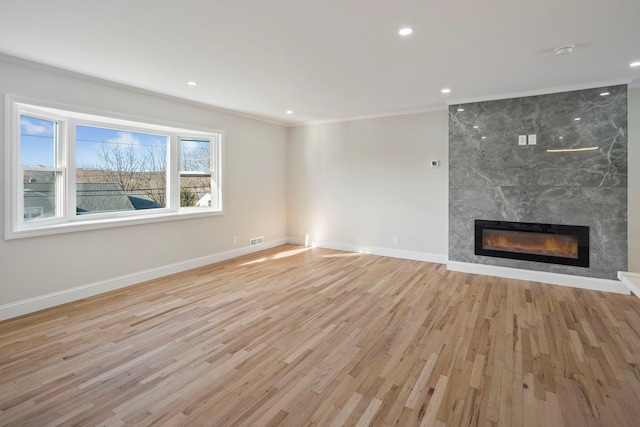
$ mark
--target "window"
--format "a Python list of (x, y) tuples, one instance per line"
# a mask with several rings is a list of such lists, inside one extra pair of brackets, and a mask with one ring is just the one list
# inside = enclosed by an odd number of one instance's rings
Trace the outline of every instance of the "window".
[(62, 213), (61, 188), (63, 184), (64, 171), (59, 141), (59, 123), (54, 120), (47, 120), (31, 115), (20, 115), (20, 154), (21, 178), (24, 185), (22, 196), (22, 202), (23, 220), (26, 222), (60, 217)]
[(76, 125), (76, 157), (75, 165), (76, 185), (76, 214), (81, 215), (104, 212), (129, 211), (147, 209), (161, 209), (167, 207), (167, 157), (170, 140), (169, 136), (84, 125)]
[(211, 167), (217, 164), (215, 157), (212, 157), (212, 153), (210, 141), (205, 139), (191, 138), (180, 138), (180, 207), (187, 207), (193, 206), (198, 207), (209, 207), (217, 209), (220, 203), (219, 198), (219, 191), (214, 178), (212, 183), (212, 177), (217, 177), (217, 172)]
[(144, 222), (173, 219), (202, 214), (222, 213), (222, 132), (179, 128), (101, 116), (20, 101), (7, 97), (8, 113), (6, 155), (6, 210), (5, 239), (127, 224), (133, 221)]

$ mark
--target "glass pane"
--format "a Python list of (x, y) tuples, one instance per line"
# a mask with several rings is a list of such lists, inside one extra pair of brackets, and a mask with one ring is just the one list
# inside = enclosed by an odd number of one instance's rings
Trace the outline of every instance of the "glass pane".
[(60, 172), (30, 171), (25, 171), (23, 180), (24, 190), (24, 222), (41, 219), (51, 218), (56, 216), (56, 208), (58, 196), (57, 187), (62, 175)]
[(211, 169), (210, 167), (211, 143), (208, 139), (204, 140), (190, 139), (180, 139), (180, 171), (187, 172), (191, 172), (210, 173)]
[(210, 177), (186, 176), (180, 175), (180, 207), (212, 207), (211, 181)]
[(215, 197), (212, 198), (211, 171), (211, 142), (207, 139), (190, 139), (182, 138), (180, 142), (180, 207), (207, 207), (216, 206)]
[(76, 126), (76, 196), (77, 214), (106, 212), (129, 211), (164, 208), (166, 204), (166, 195), (167, 179), (166, 168), (168, 140), (167, 136), (80, 125)]
[(38, 167), (57, 167), (55, 159), (55, 134), (56, 122), (20, 115), (20, 158), (22, 166)]
[(207, 208), (212, 206), (211, 187), (211, 141), (208, 139), (202, 139), (180, 138), (180, 207), (198, 207)]

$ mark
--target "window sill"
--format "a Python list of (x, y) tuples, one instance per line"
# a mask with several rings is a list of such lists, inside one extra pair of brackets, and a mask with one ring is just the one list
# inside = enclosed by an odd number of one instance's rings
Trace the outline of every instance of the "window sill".
[(192, 219), (214, 216), (220, 216), (224, 215), (224, 211), (186, 209), (178, 212), (155, 214), (133, 217), (114, 218), (93, 220), (87, 220), (58, 224), (54, 224), (36, 228), (14, 230), (6, 229), (5, 232), (4, 240), (9, 240), (42, 236), (111, 228), (155, 223), (179, 220)]

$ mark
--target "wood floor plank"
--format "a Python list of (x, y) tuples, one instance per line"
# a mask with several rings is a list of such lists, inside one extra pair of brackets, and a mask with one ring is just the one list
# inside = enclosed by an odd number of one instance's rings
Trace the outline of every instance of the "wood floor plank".
[(634, 297), (447, 271), (445, 265), (287, 245), (162, 278), (0, 323), (0, 426), (143, 425), (182, 426), (392, 426), (497, 426), (630, 426), (640, 420), (640, 300)]

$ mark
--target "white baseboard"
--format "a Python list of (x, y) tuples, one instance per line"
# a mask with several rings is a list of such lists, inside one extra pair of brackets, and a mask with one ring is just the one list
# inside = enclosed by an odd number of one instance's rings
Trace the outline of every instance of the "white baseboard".
[(480, 264), (451, 261), (447, 263), (447, 270), (516, 279), (584, 289), (624, 294), (629, 295), (630, 291), (624, 284), (619, 281), (555, 273), (527, 270), (505, 267)]
[(244, 247), (172, 264), (101, 281), (31, 298), (3, 305), (0, 305), (0, 321), (27, 314), (44, 309), (89, 297), (169, 275), (241, 256), (282, 245), (288, 243), (289, 239), (283, 238), (265, 242), (264, 244), (251, 247)]
[(307, 243), (306, 243), (304, 238), (290, 237), (287, 238), (287, 243), (297, 245), (303, 246), (307, 246)]
[(625, 272), (619, 271), (617, 275), (624, 285), (634, 294), (638, 297), (640, 297), (640, 274), (638, 273)]
[[(447, 264), (448, 270), (508, 278), (538, 282), (556, 285), (573, 287), (583, 289), (625, 294), (630, 294), (629, 288), (619, 281), (571, 275), (545, 272), (479, 264), (448, 261), (448, 257), (444, 255), (384, 248), (357, 245), (339, 242), (325, 241), (306, 241), (302, 238), (295, 238), (289, 237), (288, 242), (292, 244), (303, 245), (350, 252), (355, 252), (406, 259), (444, 264)], [(640, 297), (640, 288), (637, 293)]]
[[(323, 241), (306, 242), (301, 238), (288, 237), (265, 242), (265, 244), (252, 247), (245, 247), (142, 271), (23, 300), (7, 304), (0, 305), (0, 321), (35, 312), (44, 309), (90, 297), (96, 295), (195, 268), (219, 262), (286, 244), (305, 245), (349, 252), (354, 252), (435, 263), (446, 264), (449, 270), (539, 282), (572, 287), (625, 294), (630, 294), (629, 288), (618, 281), (535, 271), (468, 263), (448, 261), (446, 255), (358, 245), (337, 242)], [(636, 295), (640, 296), (640, 288), (637, 291)]]
[(447, 264), (447, 255), (434, 254), (430, 253), (386, 248), (376, 247), (364, 245), (359, 245), (339, 242), (325, 241), (318, 241), (314, 240), (307, 242), (302, 238), (292, 238), (291, 236), (288, 240), (289, 243), (342, 251), (360, 253), (405, 259), (443, 264)]

